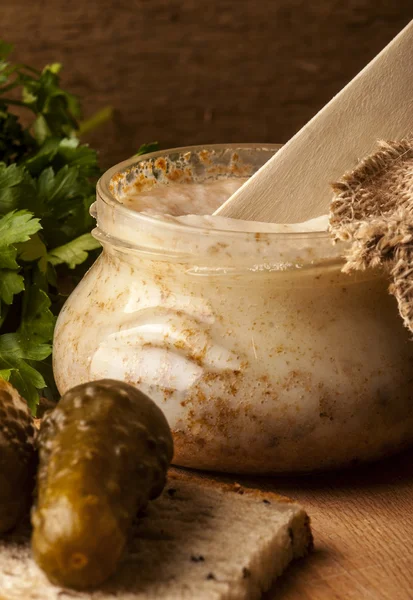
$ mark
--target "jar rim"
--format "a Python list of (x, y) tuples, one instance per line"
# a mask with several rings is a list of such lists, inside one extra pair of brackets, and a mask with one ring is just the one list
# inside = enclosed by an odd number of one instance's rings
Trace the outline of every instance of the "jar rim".
[[(209, 144), (179, 147), (160, 150), (138, 156), (134, 156), (111, 167), (101, 176), (97, 183), (97, 194), (100, 199), (124, 215), (140, 223), (167, 230), (183, 230), (188, 233), (192, 232), (197, 235), (203, 235), (214, 236), (215, 231), (220, 237), (224, 234), (230, 238), (239, 239), (244, 238), (251, 239), (256, 237), (256, 232), (227, 229), (223, 228), (213, 229), (200, 225), (189, 224), (178, 221), (173, 221), (162, 219), (162, 215), (158, 216), (141, 213), (127, 207), (116, 198), (110, 189), (110, 182), (115, 175), (128, 172), (136, 165), (142, 161), (159, 158), (172, 153), (183, 153), (191, 151), (197, 152), (204, 150), (210, 151), (230, 149), (235, 151), (239, 149), (248, 150), (278, 151), (283, 144), (245, 143), (229, 143), (227, 144)], [(269, 232), (264, 234), (268, 240), (322, 240), (331, 239), (329, 232), (324, 230), (315, 231)]]
[(129, 187), (139, 190), (148, 178), (170, 183), (180, 177), (202, 181), (221, 176), (248, 177), (268, 160), (266, 153), (271, 156), (282, 147), (278, 144), (262, 144), (242, 143), (238, 144), (210, 144), (172, 148), (132, 157), (108, 169), (99, 180), (97, 186), (97, 202), (91, 207), (91, 214), (96, 218), (97, 226), (93, 234), (105, 247), (125, 253), (151, 257), (155, 260), (176, 261), (194, 265), (208, 271), (227, 270), (280, 271), (311, 268), (326, 265), (342, 268), (345, 242), (335, 242), (328, 231), (271, 231), (268, 223), (257, 223), (257, 227), (248, 230), (225, 228), (225, 221), (219, 223), (219, 227), (208, 227), (207, 223), (187, 223), (164, 214), (152, 215), (138, 212), (122, 204), (122, 192), (128, 193)]

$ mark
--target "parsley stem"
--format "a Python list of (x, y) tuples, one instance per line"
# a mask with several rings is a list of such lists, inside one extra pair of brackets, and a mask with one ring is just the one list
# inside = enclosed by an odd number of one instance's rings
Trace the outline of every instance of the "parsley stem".
[(113, 107), (107, 106), (97, 112), (91, 117), (89, 119), (85, 120), (79, 124), (79, 128), (78, 132), (79, 136), (81, 136), (99, 127), (112, 118), (113, 114)]

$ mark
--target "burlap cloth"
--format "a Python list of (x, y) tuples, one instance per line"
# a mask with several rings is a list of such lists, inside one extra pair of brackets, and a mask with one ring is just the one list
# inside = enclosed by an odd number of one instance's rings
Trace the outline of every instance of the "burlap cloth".
[(350, 248), (346, 255), (346, 263), (342, 271), (361, 270), (373, 267), (382, 267), (389, 272), (391, 282), (389, 290), (397, 299), (400, 314), (407, 328), (413, 332), (413, 137), (395, 142), (379, 142), (377, 151), (361, 161), (354, 170), (344, 175), (341, 180), (333, 184), (335, 195), (331, 203), (330, 222), (330, 231), (336, 240), (350, 241)]

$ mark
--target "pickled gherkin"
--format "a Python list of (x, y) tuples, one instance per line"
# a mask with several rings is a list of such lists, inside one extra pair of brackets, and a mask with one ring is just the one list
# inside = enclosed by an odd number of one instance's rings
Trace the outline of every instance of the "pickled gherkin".
[(44, 418), (38, 439), (40, 461), (37, 480), (38, 495), (36, 505), (32, 512), (32, 549), (35, 560), (53, 583), (79, 589), (98, 586), (114, 572), (123, 551), (132, 522), (139, 509), (160, 494), (165, 484), (167, 470), (173, 454), (173, 444), (170, 429), (162, 412), (147, 396), (128, 384), (112, 380), (102, 380), (77, 386), (64, 394), (57, 406)]
[(14, 527), (29, 507), (32, 499), (32, 495), (36, 457), (34, 442), (34, 422), (26, 402), (12, 386), (0, 378), (0, 533), (6, 532)]

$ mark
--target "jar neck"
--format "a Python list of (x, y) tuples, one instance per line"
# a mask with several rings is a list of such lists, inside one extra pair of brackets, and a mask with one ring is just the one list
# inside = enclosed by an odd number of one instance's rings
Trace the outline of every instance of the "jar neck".
[(343, 263), (343, 244), (333, 244), (328, 234), (315, 234), (299, 235), (243, 233), (230, 231), (199, 229), (165, 221), (133, 212), (118, 204), (109, 204), (99, 197), (92, 208), (92, 213), (98, 222), (93, 234), (108, 250), (122, 256), (134, 257), (185, 264), (189, 270), (194, 268), (199, 272), (242, 272), (247, 270), (257, 272), (290, 271), (320, 268), (340, 268)]

